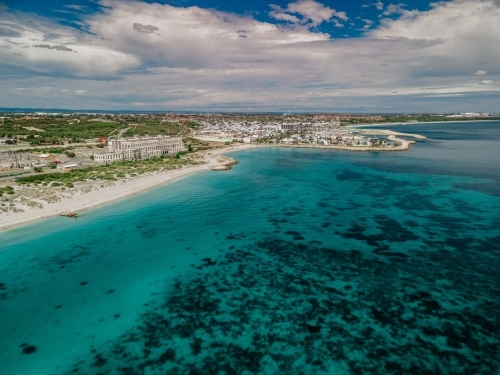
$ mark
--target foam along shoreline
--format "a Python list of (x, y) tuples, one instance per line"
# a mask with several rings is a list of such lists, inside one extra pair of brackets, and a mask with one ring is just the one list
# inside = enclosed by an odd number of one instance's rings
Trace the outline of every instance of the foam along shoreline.
[[(36, 221), (51, 217), (58, 216), (60, 212), (79, 212), (109, 204), (186, 176), (196, 172), (208, 170), (219, 165), (228, 164), (228, 159), (221, 161), (220, 155), (228, 151), (227, 149), (222, 149), (209, 152), (205, 160), (206, 164), (182, 167), (182, 169), (157, 172), (154, 172), (131, 178), (126, 181), (120, 181), (105, 187), (99, 187), (95, 186), (90, 192), (79, 192), (58, 202), (52, 203), (44, 203), (42, 208), (31, 207), (23, 205), (19, 207), (25, 212), (9, 212), (0, 214), (0, 231), (8, 230)], [(230, 148), (230, 151), (236, 151), (244, 149), (254, 148), (256, 145), (241, 145)]]

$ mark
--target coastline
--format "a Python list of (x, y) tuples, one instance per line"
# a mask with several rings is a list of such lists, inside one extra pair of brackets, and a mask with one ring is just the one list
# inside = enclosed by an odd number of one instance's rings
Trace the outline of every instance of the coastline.
[(434, 124), (458, 123), (479, 122), (489, 122), (500, 121), (496, 119), (491, 119), (489, 120), (460, 120), (440, 121), (418, 122), (410, 122), (404, 123), (406, 122), (383, 123), (363, 124), (355, 125), (347, 125), (343, 127), (353, 129), (361, 127), (367, 127), (378, 126), (376, 127), (385, 126), (398, 126), (411, 125)]
[(205, 164), (185, 167), (179, 170), (155, 172), (103, 187), (96, 187), (87, 193), (79, 192), (58, 202), (45, 204), (40, 208), (22, 206), (23, 212), (8, 212), (0, 215), (0, 233), (51, 217), (58, 216), (60, 212), (84, 212), (100, 206), (107, 205), (179, 179), (199, 171), (206, 171), (224, 165), (227, 161), (220, 161), (219, 157), (236, 151), (267, 147), (286, 148), (313, 148), (335, 150), (344, 150), (362, 152), (392, 152), (408, 150), (411, 144), (416, 142), (396, 138), (395, 135), (412, 136), (413, 135), (387, 131), (393, 140), (401, 142), (401, 147), (389, 149), (383, 148), (369, 149), (364, 147), (346, 146), (317, 146), (296, 144), (292, 145), (278, 144), (242, 144), (206, 152)]
[(213, 151), (207, 155), (208, 163), (201, 165), (185, 167), (179, 170), (174, 170), (150, 173), (150, 174), (134, 178), (125, 182), (121, 182), (85, 193), (76, 194), (67, 199), (54, 203), (46, 204), (41, 208), (37, 208), (22, 206), (24, 212), (13, 212), (5, 213), (0, 215), (0, 233), (9, 230), (41, 220), (57, 216), (63, 211), (82, 212), (98, 207), (116, 202), (162, 185), (201, 171), (207, 171), (218, 165), (225, 164), (218, 161), (217, 157), (225, 153), (258, 147), (260, 145), (238, 145), (230, 148)]

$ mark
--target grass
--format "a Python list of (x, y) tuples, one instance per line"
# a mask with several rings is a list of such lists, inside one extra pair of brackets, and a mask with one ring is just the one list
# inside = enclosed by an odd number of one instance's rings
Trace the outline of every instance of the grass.
[(45, 183), (51, 186), (65, 186), (69, 188), (74, 187), (74, 183), (90, 180), (114, 181), (125, 178), (128, 176), (137, 175), (160, 170), (167, 170), (176, 169), (186, 165), (199, 163), (188, 158), (183, 158), (179, 159), (167, 157), (164, 158), (155, 157), (139, 161), (121, 161), (106, 165), (93, 166), (62, 173), (58, 172), (48, 173), (17, 178), (17, 182), (22, 185), (31, 184), (39, 185)]
[(124, 136), (129, 137), (136, 135), (144, 136), (146, 134), (150, 136), (163, 135), (179, 135), (183, 128), (180, 124), (163, 122), (157, 121), (147, 121), (147, 122), (131, 127), (128, 131), (124, 133)]

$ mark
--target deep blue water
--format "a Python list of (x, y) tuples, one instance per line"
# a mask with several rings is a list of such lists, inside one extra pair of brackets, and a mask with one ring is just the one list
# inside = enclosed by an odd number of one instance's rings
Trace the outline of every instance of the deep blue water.
[(232, 154), (241, 163), (228, 172), (202, 172), (115, 204), (89, 211), (77, 220), (55, 218), (0, 234), (0, 373), (11, 375), (72, 374), (378, 374), (500, 374), (500, 123), (485, 123), (408, 125), (392, 129), (423, 134), (430, 138), (401, 153), (362, 153), (305, 149), (259, 149)]

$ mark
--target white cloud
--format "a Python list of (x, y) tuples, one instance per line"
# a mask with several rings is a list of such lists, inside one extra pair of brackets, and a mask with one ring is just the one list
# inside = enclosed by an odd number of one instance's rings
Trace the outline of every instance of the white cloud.
[(487, 73), (487, 72), (483, 70), (479, 70), (475, 72), (474, 75), (486, 75)]
[(88, 8), (87, 7), (80, 5), (63, 5), (64, 7), (75, 10), (80, 11), (84, 11)]
[(365, 24), (363, 28), (364, 29), (366, 30), (370, 28), (375, 22), (371, 20), (367, 19), (364, 19), (362, 20)]
[[(330, 100), (334, 103), (358, 103), (353, 98), (384, 102), (395, 92), (401, 97), (445, 96), (472, 93), (497, 93), (500, 68), (493, 64), (488, 65), (488, 79), (480, 83), (471, 73), (478, 69), (477, 61), (493, 62), (500, 60), (500, 50), (491, 47), (500, 44), (500, 31), (491, 25), (500, 24), (500, 9), (491, 1), (467, 2), (459, 0), (434, 4), (429, 11), (405, 11), (397, 20), (383, 19), (382, 25), (358, 38), (335, 39), (310, 27), (314, 23), (343, 19), (313, 10), (328, 8), (318, 3), (321, 8), (284, 8), (282, 13), (297, 18), (293, 25), (264, 23), (248, 15), (239, 15), (196, 7), (179, 7), (134, 1), (102, 0), (104, 7), (101, 12), (83, 17), (88, 34), (37, 16), (0, 10), (0, 30), (8, 29), (12, 36), (0, 38), (0, 68), (2, 72), (2, 90), (0, 100), (6, 106), (42, 106), (51, 107), (58, 106), (96, 108), (130, 108), (140, 102), (146, 108), (174, 109), (197, 108), (225, 108), (233, 110), (307, 107)], [(53, 50), (57, 45), (77, 52)], [(32, 45), (46, 45), (51, 48), (36, 48)], [(31, 86), (32, 90), (14, 90)], [(52, 34), (48, 42), (43, 39)]]
[(404, 5), (404, 4), (401, 3), (397, 4), (392, 4), (392, 3), (388, 5), (386, 9), (383, 13), (383, 15), (401, 14), (402, 14), (406, 11), (403, 9)]
[(385, 4), (380, 1), (379, 1), (375, 3), (371, 3), (371, 5), (375, 6), (377, 10), (381, 10), (379, 11), (383, 10), (384, 5)]
[[(274, 4), (269, 5), (272, 9), (269, 14), (272, 17), (277, 20), (282, 20), (294, 23), (306, 24), (313, 27), (317, 26), (325, 21), (327, 22), (335, 18), (343, 21), (347, 21), (348, 18), (345, 12), (337, 12), (336, 10), (322, 4), (313, 0), (298, 0), (288, 4), (286, 9)], [(294, 14), (296, 14), (302, 17), (300, 18)]]

